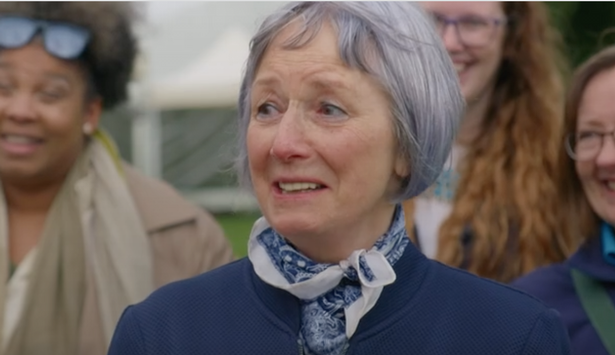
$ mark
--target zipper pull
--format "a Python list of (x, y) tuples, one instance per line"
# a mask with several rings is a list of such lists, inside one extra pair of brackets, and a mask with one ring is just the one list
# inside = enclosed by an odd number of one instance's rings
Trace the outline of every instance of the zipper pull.
[(300, 338), (299, 337), (297, 341), (299, 350), (299, 355), (304, 355), (304, 347), (303, 340)]
[(350, 345), (349, 341), (347, 341), (344, 346), (342, 350), (341, 355), (345, 355), (348, 351)]

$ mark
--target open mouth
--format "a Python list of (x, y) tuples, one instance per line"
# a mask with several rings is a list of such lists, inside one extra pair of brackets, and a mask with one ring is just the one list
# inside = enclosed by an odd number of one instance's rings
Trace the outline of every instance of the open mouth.
[(8, 143), (20, 145), (25, 145), (38, 144), (42, 143), (42, 139), (35, 138), (27, 136), (10, 134), (2, 134), (0, 136), (2, 140)]
[(611, 191), (615, 192), (615, 181), (609, 180), (604, 183), (607, 189)]
[(279, 182), (275, 184), (275, 185), (281, 193), (286, 194), (296, 194), (310, 192), (323, 189), (326, 187), (320, 184), (308, 182), (297, 182), (287, 183)]

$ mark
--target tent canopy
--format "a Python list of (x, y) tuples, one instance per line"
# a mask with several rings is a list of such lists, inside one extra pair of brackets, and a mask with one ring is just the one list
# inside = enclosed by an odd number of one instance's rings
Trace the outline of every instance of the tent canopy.
[(213, 45), (189, 66), (168, 77), (153, 83), (151, 90), (150, 102), (152, 106), (160, 110), (209, 108), (214, 107), (234, 107), (237, 103), (239, 92), (241, 77), (249, 52), (249, 45), (250, 37), (243, 31), (233, 27), (227, 31), (215, 41)]

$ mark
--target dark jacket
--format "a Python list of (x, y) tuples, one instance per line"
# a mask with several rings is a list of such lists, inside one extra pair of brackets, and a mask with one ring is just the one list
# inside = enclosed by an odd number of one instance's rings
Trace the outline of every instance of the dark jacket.
[(607, 263), (603, 258), (601, 237), (597, 236), (583, 246), (565, 262), (538, 269), (524, 277), (515, 281), (512, 285), (541, 299), (548, 305), (558, 310), (567, 328), (570, 337), (573, 354), (578, 355), (609, 355), (588, 318), (576, 293), (570, 272), (570, 268), (578, 269), (594, 279), (599, 281), (606, 287), (612, 301), (615, 302), (615, 267)]
[[(409, 354), (494, 355), (565, 355), (570, 353), (566, 331), (556, 311), (548, 309), (537, 299), (511, 288), (429, 260), (410, 244), (401, 259), (393, 266), (398, 280), (385, 288), (375, 307), (364, 316), (349, 344), (345, 355), (405, 355)], [(120, 321), (112, 342), (110, 355), (174, 354), (179, 355), (224, 355), (253, 354), (282, 355), (303, 354), (298, 335), (300, 328), (300, 301), (288, 292), (267, 285), (256, 275), (249, 260), (245, 258), (197, 277), (163, 287), (143, 302), (127, 309)]]

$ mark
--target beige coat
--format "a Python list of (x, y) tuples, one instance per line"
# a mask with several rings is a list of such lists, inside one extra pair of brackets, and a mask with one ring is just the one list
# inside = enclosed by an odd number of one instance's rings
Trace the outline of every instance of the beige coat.
[[(130, 166), (125, 165), (126, 179), (145, 228), (149, 236), (153, 255), (154, 277), (155, 286), (159, 287), (170, 282), (194, 276), (222, 265), (233, 259), (232, 251), (220, 227), (210, 214), (188, 202), (166, 183), (144, 176)], [(104, 342), (94, 286), (89, 282), (83, 312), (79, 355), (106, 355), (108, 346)]]

